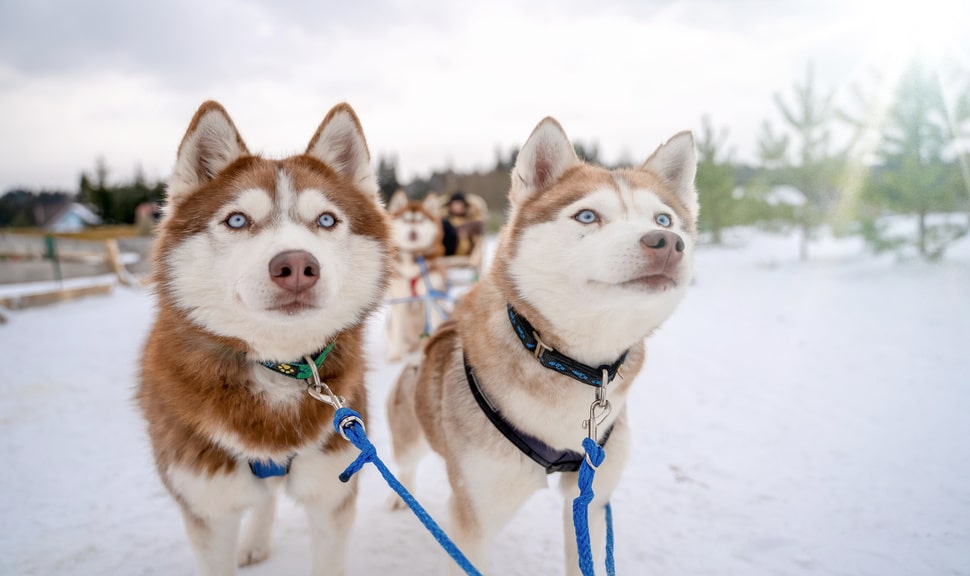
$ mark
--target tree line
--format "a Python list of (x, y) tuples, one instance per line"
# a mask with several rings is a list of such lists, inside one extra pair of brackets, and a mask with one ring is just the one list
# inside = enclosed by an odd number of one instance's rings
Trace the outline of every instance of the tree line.
[(11, 227), (42, 227), (61, 210), (72, 202), (79, 202), (92, 208), (101, 218), (103, 223), (109, 225), (129, 225), (135, 223), (136, 209), (140, 204), (163, 201), (164, 193), (164, 183), (159, 181), (149, 182), (144, 176), (140, 169), (136, 169), (134, 178), (130, 182), (112, 183), (108, 182), (109, 169), (103, 158), (98, 158), (92, 173), (85, 172), (80, 175), (78, 188), (74, 191), (56, 190), (35, 191), (23, 188), (12, 189), (0, 196), (0, 228)]
[[(836, 233), (861, 235), (874, 252), (913, 252), (926, 259), (939, 259), (950, 244), (970, 233), (970, 175), (967, 144), (970, 140), (970, 75), (961, 68), (933, 70), (913, 61), (886, 92), (852, 87), (848, 106), (836, 106), (836, 91), (819, 91), (810, 66), (803, 80), (794, 83), (791, 94), (776, 93), (774, 101), (782, 123), (780, 130), (770, 121), (763, 122), (758, 140), (758, 165), (753, 168), (735, 164), (727, 150), (728, 130), (715, 131), (709, 118), (704, 118), (697, 140), (699, 159), (697, 182), (702, 207), (699, 228), (709, 234), (711, 242), (720, 243), (723, 229), (736, 225), (774, 222), (793, 226), (800, 232), (800, 257), (808, 259), (810, 241), (820, 225), (829, 224)], [(793, 201), (781, 203), (772, 201), (780, 186), (795, 193)], [(899, 226), (899, 218), (913, 219), (915, 226)], [(840, 143), (834, 134), (840, 130), (845, 135)], [(880, 86), (879, 77), (867, 85)]]

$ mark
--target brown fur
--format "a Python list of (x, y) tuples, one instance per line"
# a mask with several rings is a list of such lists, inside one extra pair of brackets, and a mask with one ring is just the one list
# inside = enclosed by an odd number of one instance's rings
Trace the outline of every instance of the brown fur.
[[(232, 472), (239, 458), (216, 445), (209, 437), (217, 428), (235, 433), (252, 451), (273, 454), (284, 453), (314, 438), (328, 438), (321, 448), (326, 451), (345, 447), (345, 441), (332, 433), (331, 422), (334, 409), (306, 395), (296, 409), (270, 404), (253, 392), (250, 372), (253, 366), (240, 343), (206, 334), (168, 309), (162, 309), (145, 348), (139, 401), (148, 421), (158, 469), (163, 471), (173, 464), (203, 473)], [(321, 378), (337, 394), (345, 397), (349, 405), (366, 417), (366, 393), (363, 385), (365, 365), (362, 353), (362, 325), (340, 335), (337, 345), (319, 371)]]
[[(236, 130), (224, 109), (215, 102), (205, 102), (195, 114), (182, 142), (166, 215), (160, 225), (152, 256), (159, 310), (144, 348), (137, 401), (148, 423), (148, 432), (160, 477), (182, 509), (186, 529), (203, 574), (227, 574), (239, 565), (258, 562), (269, 556), (269, 531), (276, 502), (272, 489), (282, 483), (277, 477), (260, 480), (248, 474), (248, 455), (279, 460), (295, 454), (294, 465), (306, 460), (298, 483), (292, 487), (294, 497), (316, 511), (309, 515), (312, 533), (334, 526), (340, 534), (329, 542), (314, 542), (314, 574), (343, 574), (342, 547), (353, 516), (357, 482), (342, 485), (335, 479), (310, 477), (319, 466), (341, 463), (354, 450), (332, 427), (334, 408), (301, 392), (306, 383), (292, 379), (294, 394), (283, 399), (271, 397), (262, 378), (276, 378), (274, 386), (290, 379), (270, 372), (254, 360), (255, 351), (244, 340), (218, 335), (193, 320), (174, 292), (175, 273), (168, 256), (189, 238), (208, 234), (212, 217), (244, 189), (262, 189), (275, 200), (280, 173), (285, 173), (295, 190), (319, 190), (340, 208), (352, 235), (369, 237), (385, 248), (374, 262), (381, 270), (372, 289), (376, 297), (357, 314), (358, 321), (319, 343), (320, 349), (333, 340), (337, 343), (317, 373), (332, 391), (366, 419), (365, 361), (363, 351), (363, 320), (380, 304), (380, 295), (387, 286), (392, 256), (389, 222), (374, 193), (359, 187), (347, 171), (367, 166), (366, 147), (357, 117), (346, 104), (336, 106), (321, 124), (305, 154), (273, 161), (249, 154), (237, 131), (226, 147), (227, 129), (210, 115), (220, 115)], [(325, 152), (336, 151), (333, 165), (324, 162), (315, 147), (328, 122), (341, 112), (350, 114), (360, 139), (327, 140)], [(256, 506), (239, 558), (234, 539), (243, 507)], [(210, 486), (233, 486), (221, 505), (210, 505), (204, 495)], [(192, 498), (173, 484), (173, 469), (191, 486)], [(209, 139), (197, 135), (205, 121), (218, 127)], [(258, 233), (261, 224), (253, 221), (245, 233)], [(339, 146), (347, 141), (363, 143), (363, 153), (358, 145)], [(333, 456), (321, 461), (320, 453)], [(225, 484), (213, 484), (217, 477)]]
[[(453, 315), (426, 343), (420, 365), (405, 367), (388, 399), (387, 410), (395, 456), (405, 484), (414, 484), (417, 461), (430, 448), (444, 458), (453, 495), (449, 503), (455, 541), (480, 569), (486, 570), (491, 540), (531, 493), (547, 485), (546, 471), (521, 452), (491, 422), (472, 396), (464, 369), (464, 358), (474, 371), (481, 393), (509, 425), (559, 450), (578, 451), (588, 432), (580, 425), (589, 414), (595, 396), (593, 389), (540, 365), (532, 353), (524, 348), (508, 319), (507, 303), (534, 326), (545, 344), (589, 366), (612, 364), (624, 351), (628, 352), (619, 376), (607, 388), (613, 410), (599, 424), (595, 439), (600, 440), (611, 426), (608, 457), (596, 472), (596, 498), (588, 510), (594, 546), (601, 546), (605, 538), (604, 506), (619, 480), (629, 449), (626, 397), (646, 355), (645, 334), (665, 318), (625, 318), (633, 328), (620, 337), (605, 338), (606, 333), (586, 333), (570, 342), (555, 325), (557, 318), (546, 318), (519, 288), (537, 279), (515, 278), (510, 264), (521, 249), (525, 230), (563, 217), (563, 210), (596, 190), (621, 190), (618, 181), (655, 193), (683, 224), (677, 231), (696, 240), (696, 213), (684, 202), (678, 192), (689, 202), (694, 193), (690, 153), (668, 163), (670, 150), (683, 150), (683, 136), (673, 148), (667, 148), (662, 162), (647, 163), (644, 170), (609, 170), (584, 164), (574, 157), (563, 132), (560, 140), (544, 134), (562, 132), (556, 121), (540, 123), (544, 139), (530, 150), (531, 136), (518, 159), (526, 158), (522, 175), (517, 164), (510, 196), (513, 204), (510, 219), (500, 238), (494, 262), (487, 275), (462, 298)], [(564, 513), (567, 574), (578, 574), (576, 541), (572, 538), (571, 501), (578, 493), (575, 471), (561, 474), (560, 486), (565, 497)], [(657, 227), (650, 219), (642, 219), (643, 235)], [(594, 339), (600, 345), (595, 353), (582, 347)], [(652, 170), (658, 163), (671, 168), (663, 173)], [(675, 171), (683, 170), (690, 182), (684, 183)], [(525, 275), (529, 272), (520, 266), (515, 273)], [(545, 147), (551, 139), (558, 148)], [(637, 324), (643, 322), (643, 332), (637, 332)]]

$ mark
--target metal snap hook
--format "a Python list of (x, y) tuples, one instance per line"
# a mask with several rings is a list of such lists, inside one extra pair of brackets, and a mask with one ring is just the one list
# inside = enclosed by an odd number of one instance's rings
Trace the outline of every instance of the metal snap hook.
[(311, 379), (307, 379), (307, 386), (306, 391), (312, 397), (337, 409), (344, 407), (345, 398), (337, 395), (324, 383), (320, 379), (318, 372), (313, 361), (310, 357), (306, 356), (304, 358), (310, 366), (315, 366), (311, 371)]

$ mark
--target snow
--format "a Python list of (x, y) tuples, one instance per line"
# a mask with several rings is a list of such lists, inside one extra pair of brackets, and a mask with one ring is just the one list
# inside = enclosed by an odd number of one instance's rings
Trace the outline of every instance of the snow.
[[(724, 247), (701, 247), (696, 260), (696, 282), (672, 320), (648, 341), (648, 365), (637, 379), (630, 405), (634, 439), (631, 462), (613, 499), (618, 573), (630, 575), (970, 575), (970, 353), (970, 240), (965, 239), (936, 264), (867, 256), (858, 241), (825, 237), (811, 246), (812, 261), (798, 263), (798, 239), (735, 229)], [(0, 326), (0, 456), (5, 464), (0, 480), (0, 574), (191, 574), (195, 566), (176, 507), (156, 477), (142, 421), (132, 402), (138, 358), (154, 307), (148, 292), (118, 286), (112, 295), (7, 313), (9, 322)], [(449, 560), (412, 516), (383, 509), (389, 491), (372, 466), (363, 471), (357, 518), (351, 537), (348, 574), (442, 574)], [(498, 538), (491, 573), (524, 576), (562, 573), (562, 532), (559, 492), (551, 488), (533, 497)], [(274, 554), (266, 563), (240, 571), (249, 576), (308, 573), (310, 545), (302, 512), (284, 497), (274, 537)], [(383, 362), (382, 318), (376, 317), (369, 328), (371, 416), (367, 431), (381, 453), (390, 462), (389, 438), (381, 407), (399, 366)], [(446, 520), (447, 481), (440, 461), (431, 457), (421, 466), (416, 496), (437, 519)]]

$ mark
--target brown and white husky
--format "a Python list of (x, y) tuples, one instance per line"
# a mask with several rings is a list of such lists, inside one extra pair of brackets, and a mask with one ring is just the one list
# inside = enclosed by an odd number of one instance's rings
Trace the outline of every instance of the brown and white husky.
[[(392, 237), (397, 253), (393, 268), (394, 273), (390, 282), (389, 296), (391, 301), (387, 315), (387, 358), (391, 361), (397, 361), (419, 349), (423, 337), (434, 331), (444, 320), (450, 304), (444, 301), (430, 302), (415, 301), (407, 302), (408, 298), (418, 298), (426, 295), (430, 286), (432, 290), (443, 292), (446, 287), (446, 273), (440, 260), (444, 253), (443, 239), (444, 229), (438, 213), (439, 199), (435, 194), (430, 194), (422, 201), (411, 201), (403, 190), (398, 190), (390, 199), (388, 209), (391, 217)], [(424, 273), (418, 260), (423, 259)]]
[[(206, 102), (197, 111), (180, 145), (153, 257), (158, 313), (144, 350), (137, 401), (144, 412), (160, 478), (180, 508), (201, 575), (233, 575), (238, 567), (267, 559), (279, 485), (307, 509), (314, 575), (344, 575), (345, 542), (355, 513), (356, 482), (342, 483), (336, 477), (359, 452), (332, 429), (333, 408), (308, 396), (306, 379), (314, 372), (355, 411), (366, 411), (362, 343), (365, 318), (382, 303), (392, 254), (387, 217), (379, 201), (378, 186), (361, 126), (353, 110), (345, 103), (332, 108), (302, 154), (275, 161), (250, 154), (226, 111), (216, 102)], [(249, 525), (239, 545), (241, 517), (251, 509)]]
[[(595, 440), (606, 448), (607, 457), (595, 476), (595, 499), (589, 507), (589, 521), (594, 552), (602, 556), (605, 537), (604, 508), (620, 478), (629, 450), (627, 397), (630, 386), (645, 361), (645, 339), (669, 317), (683, 297), (691, 277), (699, 206), (694, 184), (696, 161), (693, 138), (688, 131), (673, 136), (638, 168), (610, 170), (582, 163), (559, 123), (548, 117), (537, 126), (520, 152), (511, 178), (509, 222), (502, 232), (491, 270), (461, 301), (454, 314), (427, 342), (420, 364), (405, 367), (386, 403), (400, 479), (413, 488), (416, 466), (429, 447), (444, 458), (452, 491), (449, 505), (455, 542), (481, 570), (487, 569), (492, 539), (531, 493), (547, 485), (547, 472), (561, 472), (560, 487), (567, 500), (564, 509), (567, 574), (579, 574), (570, 502), (578, 493), (577, 476), (588, 419), (597, 393), (596, 383), (604, 379), (611, 412), (598, 408)], [(613, 380), (622, 364), (622, 377)]]

